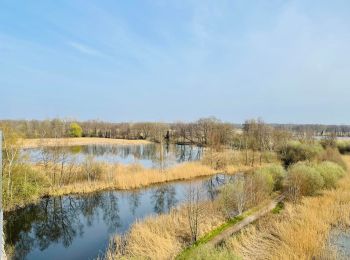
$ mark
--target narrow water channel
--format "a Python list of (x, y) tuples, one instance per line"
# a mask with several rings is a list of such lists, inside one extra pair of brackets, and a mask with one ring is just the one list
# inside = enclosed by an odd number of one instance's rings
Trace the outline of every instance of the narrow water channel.
[(151, 215), (165, 213), (185, 201), (187, 192), (190, 186), (201, 187), (204, 199), (212, 199), (216, 196), (218, 187), (223, 184), (236, 178), (223, 175), (218, 175), (211, 178), (186, 182), (180, 182), (160, 185), (133, 191), (104, 191), (81, 196), (75, 195), (52, 197), (44, 198), (36, 204), (5, 214), (5, 237), (7, 254), (14, 259), (31, 259), (35, 260), (46, 259), (93, 259), (104, 252), (111, 236), (125, 233), (135, 221)]

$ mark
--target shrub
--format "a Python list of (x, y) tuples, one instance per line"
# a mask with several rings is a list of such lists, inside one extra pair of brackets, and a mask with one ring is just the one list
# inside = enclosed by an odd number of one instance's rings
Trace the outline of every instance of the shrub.
[(298, 200), (301, 196), (306, 195), (315, 195), (324, 185), (324, 181), (320, 173), (312, 166), (305, 162), (300, 162), (291, 166), (288, 170), (287, 178), (285, 183), (288, 197), (294, 201)]
[[(22, 164), (16, 166), (13, 170), (12, 179), (12, 186), (10, 189), (10, 198), (3, 201), (5, 208), (9, 208), (15, 205), (23, 205), (36, 199), (40, 197), (42, 190), (50, 185), (49, 179), (43, 173), (36, 171), (32, 169), (29, 166)], [(7, 193), (7, 185), (4, 185), (3, 195)], [(3, 182), (6, 183), (9, 177), (4, 176)]]
[(315, 169), (320, 173), (324, 180), (324, 187), (328, 189), (333, 188), (335, 188), (337, 180), (345, 175), (345, 172), (343, 168), (337, 164), (333, 162), (328, 162), (326, 161), (319, 164), (315, 165)]
[(338, 141), (337, 143), (337, 147), (340, 153), (343, 154), (350, 153), (350, 141)]
[(222, 212), (226, 217), (228, 220), (237, 214), (241, 214), (246, 208), (247, 198), (245, 180), (242, 178), (239, 179), (236, 179), (234, 183), (229, 183), (223, 186), (220, 190), (220, 194), (218, 198), (218, 202), (220, 206)]
[(218, 202), (220, 209), (227, 219), (230, 219), (234, 215), (233, 213), (235, 209), (235, 204), (233, 196), (234, 192), (234, 187), (233, 183), (228, 183), (221, 187), (219, 196), (218, 197)]
[(253, 207), (257, 205), (268, 198), (273, 190), (274, 184), (274, 183), (273, 179), (271, 175), (266, 173), (267, 172), (255, 172), (247, 175), (245, 182), (245, 194), (247, 198), (247, 208)]
[(288, 166), (296, 163), (300, 161), (311, 161), (315, 159), (320, 155), (323, 150), (322, 146), (319, 144), (308, 144), (297, 142), (292, 142), (294, 143), (289, 143), (286, 147), (280, 150), (279, 153), (281, 160), (284, 162), (285, 166)]
[(282, 189), (283, 185), (283, 181), (286, 175), (286, 171), (285, 170), (281, 165), (277, 164), (273, 164), (259, 169), (255, 172), (258, 174), (262, 174), (271, 175), (271, 176), (273, 180), (273, 190), (278, 190)]
[(328, 161), (333, 162), (337, 164), (343, 168), (345, 170), (347, 169), (347, 165), (346, 164), (342, 158), (338, 150), (333, 148), (327, 148), (321, 153), (319, 157), (320, 161)]
[(206, 165), (207, 165), (216, 170), (225, 170), (226, 168), (229, 163), (229, 156), (227, 153), (221, 152), (214, 152), (210, 150), (206, 153), (205, 154), (203, 160), (203, 164)]
[(92, 181), (101, 179), (104, 172), (103, 164), (99, 162), (96, 162), (92, 156), (88, 156), (84, 161), (82, 165), (82, 175), (86, 177), (84, 178), (89, 181)]
[(82, 137), (82, 133), (83, 133), (82, 129), (80, 125), (76, 123), (71, 123), (69, 131), (69, 135), (72, 137)]

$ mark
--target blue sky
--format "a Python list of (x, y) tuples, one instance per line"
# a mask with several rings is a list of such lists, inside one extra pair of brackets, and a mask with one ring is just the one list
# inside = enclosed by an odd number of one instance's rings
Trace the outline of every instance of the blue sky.
[(188, 121), (207, 116), (215, 116), (226, 121), (241, 122), (248, 118), (261, 117), (267, 122), (321, 123), (350, 124), (349, 106), (350, 98), (350, 2), (346, 0), (340, 1), (293, 1), (271, 0), (261, 1), (153, 0), (134, 1), (110, 0), (89, 1), (63, 0), (56, 1), (38, 0), (0, 0), (0, 119), (44, 119), (53, 117), (118, 121)]

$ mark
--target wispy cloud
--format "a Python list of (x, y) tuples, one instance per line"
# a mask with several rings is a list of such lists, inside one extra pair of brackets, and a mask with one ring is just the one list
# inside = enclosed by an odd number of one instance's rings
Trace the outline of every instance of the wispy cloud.
[(72, 41), (70, 42), (67, 43), (67, 44), (72, 47), (76, 50), (84, 54), (95, 56), (103, 56), (103, 55), (100, 51), (88, 46), (84, 44)]

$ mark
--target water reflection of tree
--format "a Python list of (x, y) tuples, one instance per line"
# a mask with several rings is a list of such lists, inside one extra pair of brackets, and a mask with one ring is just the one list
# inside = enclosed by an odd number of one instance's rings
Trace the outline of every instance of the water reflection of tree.
[(162, 186), (160, 187), (155, 189), (151, 197), (154, 204), (154, 211), (158, 214), (162, 214), (160, 213), (168, 212), (177, 202), (175, 195), (176, 197), (176, 191), (174, 186)]
[(40, 203), (26, 207), (10, 213), (5, 214), (5, 235), (6, 243), (8, 248), (14, 247), (14, 259), (22, 259), (35, 248), (41, 250), (45, 250), (51, 243), (61, 243), (64, 247), (69, 247), (76, 236), (82, 236), (84, 231), (83, 229), (82, 216), (86, 218), (88, 225), (91, 225), (98, 212), (97, 207), (102, 207), (103, 219), (111, 230), (119, 226), (120, 219), (119, 218), (118, 201), (116, 196), (111, 192), (104, 196), (98, 193), (88, 196), (77, 197), (69, 196), (44, 198)]
[(115, 232), (116, 228), (118, 228), (121, 226), (120, 221), (119, 211), (118, 202), (118, 198), (115, 192), (110, 191), (105, 194), (104, 195), (103, 204), (102, 202), (103, 218), (104, 222), (107, 224), (109, 233)]
[(97, 217), (98, 211), (94, 210), (101, 205), (103, 201), (102, 193), (93, 193), (95, 194), (91, 194), (80, 197), (79, 202), (79, 207), (80, 211), (86, 219), (88, 227), (89, 226), (91, 226), (93, 222), (95, 217)]
[(202, 148), (196, 146), (186, 145), (175, 145), (166, 143), (162, 146), (159, 144), (133, 145), (122, 146), (118, 145), (92, 145), (68, 147), (57, 147), (56, 150), (50, 147), (43, 150), (28, 149), (28, 151), (33, 161), (42, 161), (50, 158), (55, 154), (70, 154), (66, 161), (70, 161), (76, 156), (80, 162), (90, 155), (112, 162), (116, 162), (120, 159), (124, 160), (132, 158), (136, 161), (143, 160), (151, 161), (155, 167), (159, 168), (172, 166), (174, 164), (189, 161), (198, 160), (201, 158)]
[(140, 192), (138, 191), (134, 191), (130, 193), (130, 196), (128, 196), (128, 201), (130, 210), (133, 216), (135, 216), (136, 210), (139, 206), (140, 200)]

